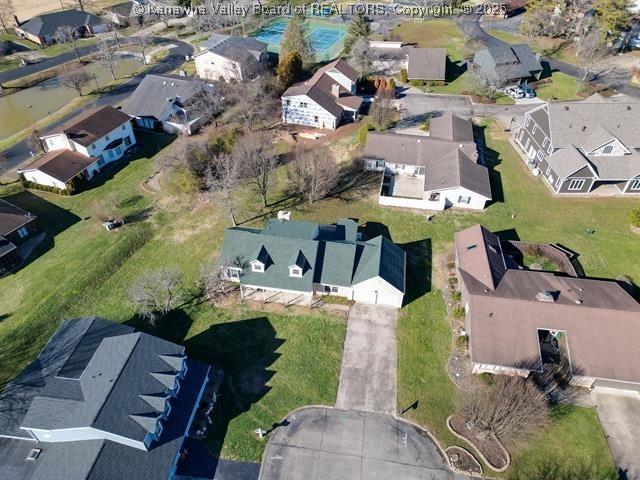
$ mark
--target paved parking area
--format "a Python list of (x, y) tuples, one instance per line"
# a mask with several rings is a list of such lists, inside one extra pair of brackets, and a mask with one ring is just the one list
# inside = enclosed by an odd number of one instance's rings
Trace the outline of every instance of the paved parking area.
[(394, 309), (368, 305), (356, 304), (350, 309), (336, 403), (336, 408), (347, 410), (351, 409), (383, 413), (394, 415), (396, 407), (397, 348), (396, 337), (396, 325), (397, 311)]
[(621, 473), (620, 479), (636, 480), (640, 478), (640, 393), (621, 393), (604, 391), (599, 389), (594, 389), (591, 393), (593, 403), (606, 436), (615, 463)]
[(454, 473), (449, 469), (438, 448), (424, 431), (388, 415), (314, 407), (309, 407), (295, 412), (287, 418), (288, 425), (277, 428), (271, 435), (264, 454), (260, 476), (260, 480), (390, 480), (394, 479), (411, 480), (459, 480), (469, 478)]

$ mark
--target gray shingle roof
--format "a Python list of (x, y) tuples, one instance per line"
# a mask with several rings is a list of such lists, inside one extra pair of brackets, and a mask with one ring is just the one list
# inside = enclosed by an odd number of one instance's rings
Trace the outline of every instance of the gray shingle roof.
[(408, 50), (407, 56), (408, 58), (408, 78), (411, 79), (445, 81), (446, 63), (446, 49), (442, 48), (413, 48)]
[(184, 77), (173, 75), (148, 74), (143, 79), (135, 90), (122, 106), (122, 110), (133, 116), (140, 117), (152, 117), (159, 119), (166, 110), (168, 106), (177, 101), (183, 105), (187, 103), (189, 99), (204, 88), (206, 82), (196, 78)]
[(473, 63), (480, 69), (481, 75), (499, 83), (503, 83), (522, 78), (526, 78), (542, 70), (542, 66), (540, 62), (540, 57), (532, 51), (528, 45), (524, 44), (508, 45), (492, 46), (488, 48), (477, 51), (474, 55)]
[(78, 28), (84, 26), (96, 26), (105, 23), (101, 18), (87, 12), (82, 12), (78, 10), (64, 10), (64, 11), (48, 13), (34, 17), (20, 25), (19, 28), (38, 37), (50, 36), (54, 35), (58, 29), (65, 26), (69, 26)]
[[(235, 264), (243, 267), (242, 284), (261, 287), (302, 292), (312, 292), (314, 283), (322, 283), (337, 286), (352, 286), (369, 279), (379, 276), (404, 293), (404, 252), (388, 240), (378, 237), (368, 241), (356, 241), (355, 236), (354, 222), (350, 220), (340, 221), (338, 225), (322, 225), (306, 222), (270, 220), (263, 231), (255, 229), (231, 228), (226, 230), (221, 257), (222, 264)], [(270, 258), (270, 263), (264, 272), (252, 272), (246, 263), (258, 246), (265, 248)], [(308, 262), (308, 268), (304, 270), (302, 278), (289, 276), (289, 268), (292, 264), (292, 255), (300, 256), (300, 252)]]

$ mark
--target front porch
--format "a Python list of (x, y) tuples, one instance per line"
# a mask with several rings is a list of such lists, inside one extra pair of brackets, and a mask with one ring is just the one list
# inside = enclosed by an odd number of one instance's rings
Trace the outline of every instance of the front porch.
[(311, 292), (307, 293), (303, 292), (293, 292), (269, 290), (263, 288), (240, 285), (240, 291), (241, 299), (257, 301), (265, 303), (280, 303), (286, 306), (292, 305), (305, 306), (311, 307), (313, 303), (313, 296)]

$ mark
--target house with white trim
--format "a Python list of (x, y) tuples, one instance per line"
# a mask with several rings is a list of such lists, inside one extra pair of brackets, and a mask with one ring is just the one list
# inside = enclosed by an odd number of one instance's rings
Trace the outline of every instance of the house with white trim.
[(567, 366), (571, 383), (588, 388), (610, 388), (640, 392), (640, 305), (618, 282), (580, 277), (558, 272), (526, 269), (511, 251), (508, 241), (503, 241), (494, 233), (479, 225), (455, 233), (455, 261), (462, 301), (465, 309), (464, 333), (468, 336), (469, 353), (474, 373), (486, 373), (527, 376), (532, 373)]
[(442, 116), (431, 118), (428, 135), (412, 135), (390, 132), (370, 132), (367, 136), (364, 152), (365, 170), (383, 172), (380, 186), (379, 201), (380, 205), (432, 210), (442, 210), (453, 207), (463, 209), (482, 210), (492, 198), (488, 169), (480, 163), (480, 156), (474, 138), (472, 123), (449, 112), (445, 112)]
[(405, 277), (406, 261), (404, 251), (383, 236), (363, 240), (358, 232), (358, 226), (355, 221), (348, 219), (339, 220), (333, 225), (288, 220), (270, 219), (262, 230), (239, 227), (226, 229), (220, 262), (226, 279), (240, 284), (241, 296), (265, 301), (277, 297), (286, 303), (312, 304), (314, 297), (329, 295), (340, 296), (356, 302), (400, 308), (402, 306), (405, 290)]
[(535, 176), (541, 175), (555, 193), (585, 196), (602, 187), (609, 187), (613, 192), (623, 194), (640, 194), (640, 103), (626, 97), (620, 100), (610, 100), (596, 94), (581, 102), (546, 103), (525, 113), (522, 123), (515, 133), (515, 142), (526, 158), (527, 165)]
[(252, 37), (243, 37), (214, 33), (205, 41), (200, 44), (200, 51), (194, 55), (194, 59), (197, 76), (203, 79), (215, 81), (221, 80), (226, 81), (234, 80), (247, 81), (253, 79), (264, 71), (268, 59), (267, 44)]
[(91, 179), (107, 165), (120, 159), (136, 142), (131, 123), (131, 116), (111, 106), (102, 106), (88, 109), (59, 126), (52, 132), (39, 138), (47, 151), (42, 157), (18, 171), (26, 181), (63, 190), (72, 190), (71, 183), (75, 178)]
[(342, 122), (352, 122), (357, 120), (362, 103), (362, 98), (356, 95), (356, 88), (359, 75), (348, 63), (341, 59), (337, 59), (319, 69), (309, 80), (297, 83), (288, 88), (281, 97), (282, 105), (282, 121), (286, 124), (306, 125), (317, 128), (335, 130)]

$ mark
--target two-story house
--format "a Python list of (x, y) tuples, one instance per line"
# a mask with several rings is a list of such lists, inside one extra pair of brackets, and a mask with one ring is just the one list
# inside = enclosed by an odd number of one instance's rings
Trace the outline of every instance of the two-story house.
[(547, 103), (533, 109), (525, 114), (522, 123), (515, 133), (515, 142), (526, 156), (527, 164), (534, 174), (543, 176), (553, 191), (560, 194), (585, 195), (597, 189), (610, 188), (614, 193), (631, 194), (640, 194), (640, 123), (638, 119), (640, 112), (640, 103), (626, 99), (622, 101), (609, 101), (597, 94), (582, 102), (560, 103)]
[(122, 110), (132, 116), (138, 127), (155, 130), (160, 128), (169, 133), (183, 133), (190, 134), (197, 130), (201, 122), (201, 116), (194, 113), (188, 106), (189, 100), (198, 93), (213, 88), (206, 81), (196, 78), (172, 75), (148, 74), (143, 79), (135, 90), (122, 106)]
[(216, 81), (221, 80), (227, 81), (232, 80), (248, 81), (259, 75), (265, 69), (268, 58), (267, 49), (267, 44), (252, 37), (233, 36), (216, 33), (200, 44), (201, 51), (194, 55), (194, 59), (197, 76), (203, 79)]
[(209, 366), (186, 357), (184, 347), (144, 333), (136, 332), (132, 327), (102, 319), (93, 317), (63, 322), (34, 361), (6, 387), (0, 397), (0, 446), (3, 460), (0, 464), (0, 478), (89, 480), (106, 478), (117, 480), (146, 478), (153, 479), (169, 479), (180, 473), (181, 463), (185, 458), (186, 438), (194, 436), (209, 408), (210, 400), (205, 394), (211, 381), (218, 382), (220, 375)]
[(63, 190), (70, 189), (70, 182), (77, 177), (89, 179), (95, 175), (106, 165), (123, 157), (124, 153), (136, 143), (130, 116), (111, 106), (91, 108), (67, 121), (48, 134), (40, 137), (47, 153), (33, 163), (18, 171), (26, 181)]
[(451, 207), (480, 210), (484, 209), (486, 204), (492, 197), (488, 169), (479, 162), (478, 147), (475, 143), (472, 122), (446, 111), (442, 116), (431, 118), (429, 128), (429, 135), (413, 135), (385, 132), (370, 132), (367, 136), (364, 152), (365, 166), (366, 170), (383, 172), (378, 202), (382, 205), (433, 210), (443, 210)]
[(339, 58), (320, 68), (309, 80), (292, 85), (282, 94), (282, 123), (305, 125), (323, 129), (336, 129), (342, 122), (356, 121), (362, 102), (362, 98), (356, 95), (356, 86), (359, 75), (349, 64)]
[(525, 82), (531, 78), (540, 79), (543, 69), (540, 59), (540, 55), (533, 52), (527, 44), (508, 45), (494, 45), (477, 51), (469, 65), (471, 70), (476, 74), (483, 83), (498, 86), (503, 86), (509, 84)]

